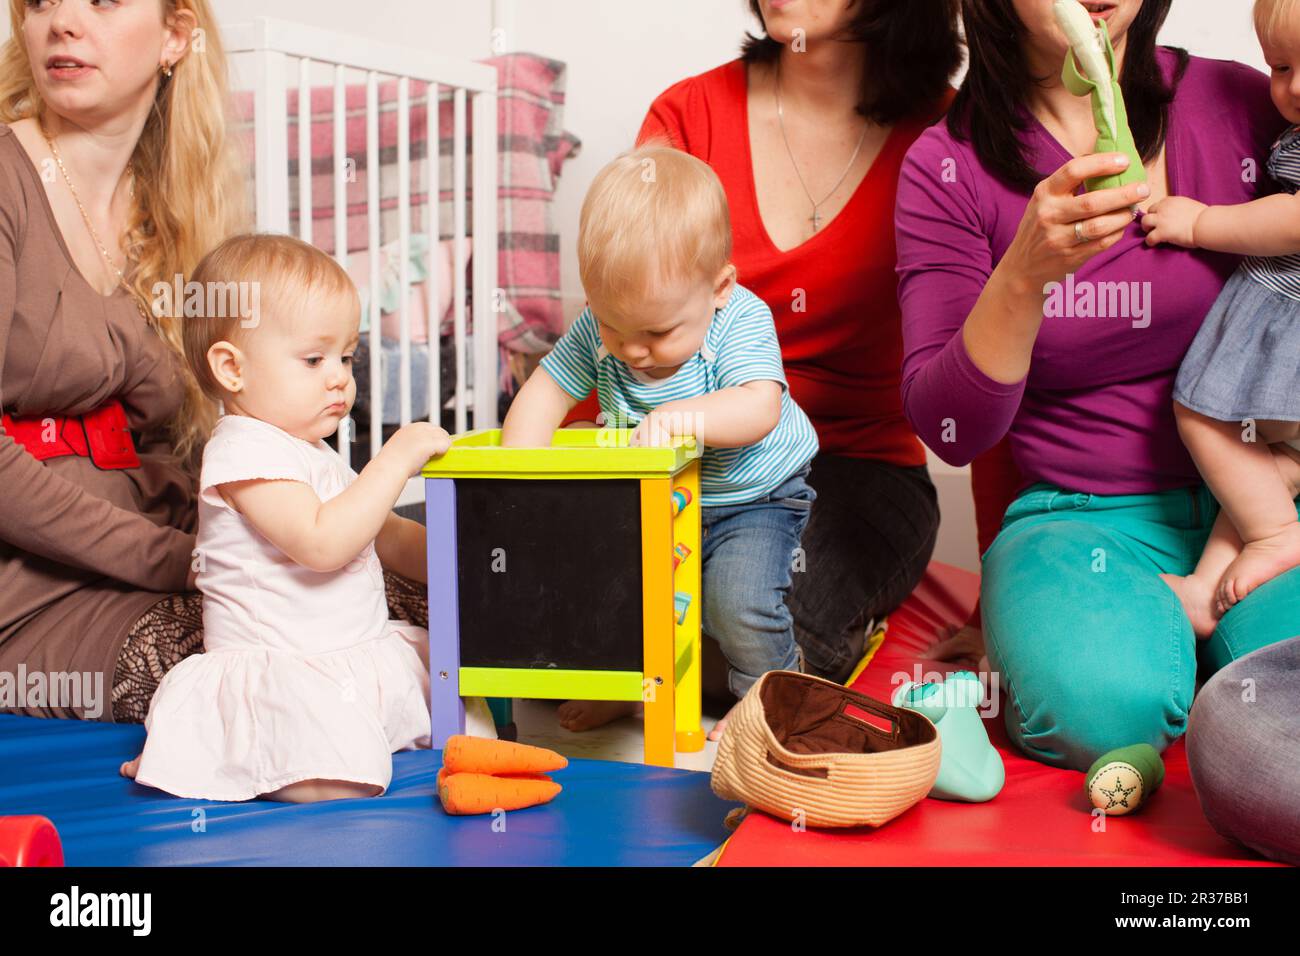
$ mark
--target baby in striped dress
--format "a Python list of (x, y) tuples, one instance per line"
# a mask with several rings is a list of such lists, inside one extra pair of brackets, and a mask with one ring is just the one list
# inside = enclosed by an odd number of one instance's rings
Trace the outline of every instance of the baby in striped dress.
[(1267, 166), (1281, 192), (1238, 206), (1208, 206), (1187, 197), (1170, 197), (1152, 206), (1142, 222), (1150, 246), (1161, 242), (1246, 256), (1205, 319), (1179, 369), (1173, 396), (1180, 435), (1222, 508), (1195, 571), (1188, 576), (1160, 575), (1180, 597), (1198, 638), (1208, 638), (1225, 612), (1256, 588), (1300, 564), (1300, 521), (1296, 508), (1300, 485), (1300, 90), (1300, 0), (1258, 0), (1254, 13), (1256, 31), (1272, 74), (1271, 97), (1281, 116), (1292, 125), (1273, 145)]
[[(809, 420), (789, 394), (771, 309), (736, 281), (726, 196), (716, 174), (701, 160), (665, 146), (650, 145), (619, 156), (596, 175), (581, 211), (578, 255), (588, 305), (516, 396), (503, 426), (503, 445), (545, 447), (570, 410), (596, 389), (604, 426), (632, 428), (631, 445), (664, 445), (688, 436), (701, 448), (702, 630), (718, 641), (729, 664), (728, 689), (740, 698), (765, 671), (802, 666), (785, 597), (800, 563), (799, 545), (816, 494), (806, 480), (819, 443)], [(624, 702), (569, 701), (560, 709), (561, 724), (573, 730), (590, 729), (631, 711)], [(725, 720), (709, 734), (720, 737)]]

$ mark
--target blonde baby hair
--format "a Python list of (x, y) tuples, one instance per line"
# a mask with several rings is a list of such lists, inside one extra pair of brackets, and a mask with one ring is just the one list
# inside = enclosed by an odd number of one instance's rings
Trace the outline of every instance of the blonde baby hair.
[(1256, 0), (1253, 13), (1255, 28), (1261, 43), (1275, 43), (1289, 28), (1293, 29), (1297, 24), (1297, 14), (1300, 10), (1300, 0)]
[[(225, 397), (208, 363), (207, 353), (214, 343), (224, 340), (237, 345), (248, 341), (269, 315), (273, 321), (301, 310), (308, 294), (348, 296), (351, 309), (360, 317), (359, 295), (349, 275), (335, 259), (312, 244), (285, 234), (245, 233), (228, 237), (198, 262), (188, 285), (194, 293), (184, 305), (173, 310), (182, 313), (182, 346), (188, 366), (203, 393), (216, 402)], [(257, 315), (250, 317), (231, 307), (232, 302), (248, 300), (237, 291), (250, 284), (254, 285)]]
[(712, 279), (729, 262), (731, 254), (731, 229), (726, 194), (715, 172), (702, 160), (662, 143), (650, 143), (620, 155), (598, 172), (588, 191), (581, 211), (578, 242), (579, 275), (588, 299), (618, 313), (624, 313), (642, 296), (684, 279)]

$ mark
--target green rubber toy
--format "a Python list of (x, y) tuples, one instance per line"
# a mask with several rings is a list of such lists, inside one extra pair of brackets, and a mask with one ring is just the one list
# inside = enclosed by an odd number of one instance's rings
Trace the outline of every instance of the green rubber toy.
[(1066, 88), (1076, 96), (1090, 96), (1098, 138), (1094, 149), (1096, 153), (1114, 152), (1126, 154), (1130, 161), (1128, 167), (1117, 174), (1094, 178), (1085, 182), (1085, 189), (1089, 192), (1146, 181), (1147, 177), (1142, 159), (1137, 150), (1128, 120), (1108, 31), (1104, 24), (1096, 30), (1104, 45), (1105, 61), (1109, 70), (1109, 80), (1114, 106), (1113, 122), (1100, 91), (1100, 81), (1080, 74), (1073, 49), (1068, 51), (1062, 73), (1062, 80)]
[(1159, 788), (1164, 778), (1164, 765), (1158, 753), (1150, 744), (1141, 743), (1116, 749), (1104, 754), (1092, 764), (1085, 778), (1085, 792), (1094, 806), (1109, 815), (1122, 815), (1134, 812)]

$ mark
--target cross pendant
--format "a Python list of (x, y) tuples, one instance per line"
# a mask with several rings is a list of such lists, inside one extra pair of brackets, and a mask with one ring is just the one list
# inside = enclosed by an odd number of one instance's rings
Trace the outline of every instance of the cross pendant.
[(816, 232), (819, 228), (822, 217), (818, 211), (815, 209), (810, 219), (813, 227), (813, 231)]

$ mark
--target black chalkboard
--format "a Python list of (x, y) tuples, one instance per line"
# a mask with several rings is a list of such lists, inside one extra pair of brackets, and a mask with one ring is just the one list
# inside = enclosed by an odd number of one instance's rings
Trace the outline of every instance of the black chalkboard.
[(633, 479), (586, 480), (458, 479), (456, 485), (461, 666), (639, 671), (643, 669), (642, 569), (639, 482)]

